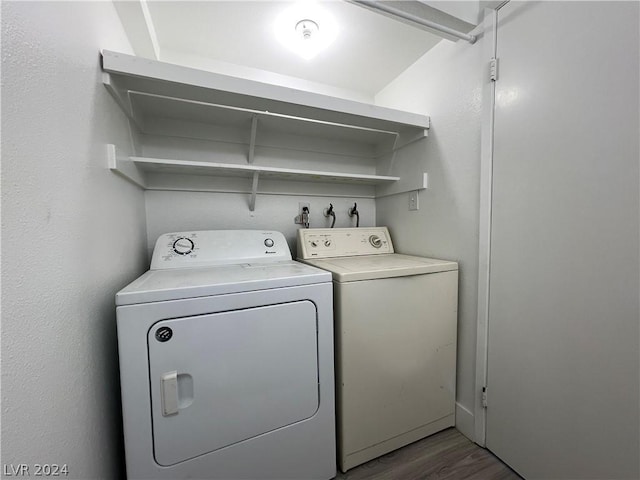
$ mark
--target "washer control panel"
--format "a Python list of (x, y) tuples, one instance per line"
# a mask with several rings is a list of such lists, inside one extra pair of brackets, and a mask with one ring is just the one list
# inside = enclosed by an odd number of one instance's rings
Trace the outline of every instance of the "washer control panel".
[(164, 234), (159, 237), (154, 248), (151, 264), (151, 270), (251, 263), (267, 263), (291, 260), (291, 254), (287, 243), (282, 233), (274, 231), (242, 230), (214, 230), (210, 231), (177, 232)]
[(383, 254), (395, 253), (387, 227), (363, 227), (357, 228), (309, 229), (299, 229), (297, 239), (297, 258), (302, 259), (340, 257), (347, 256)]

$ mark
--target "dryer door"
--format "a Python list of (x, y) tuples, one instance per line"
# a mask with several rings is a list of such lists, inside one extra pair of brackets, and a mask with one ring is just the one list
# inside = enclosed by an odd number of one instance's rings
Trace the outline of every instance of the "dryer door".
[(154, 453), (156, 462), (163, 466), (169, 466), (224, 447), (306, 419), (314, 415), (319, 406), (317, 348), (316, 307), (310, 300), (162, 321), (153, 325), (148, 334)]

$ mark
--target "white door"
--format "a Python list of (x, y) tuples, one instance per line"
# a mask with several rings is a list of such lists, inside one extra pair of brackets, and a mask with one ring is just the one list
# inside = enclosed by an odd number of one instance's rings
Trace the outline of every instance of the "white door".
[(496, 86), (488, 359), (487, 447), (527, 479), (640, 479), (639, 464), (639, 182), (639, 2), (539, 2), (511, 2), (499, 10), (498, 38), (499, 77)]
[(154, 450), (155, 461), (162, 466), (172, 465), (311, 417), (319, 409), (316, 306), (308, 300), (290, 303), (162, 321), (155, 324), (148, 333)]

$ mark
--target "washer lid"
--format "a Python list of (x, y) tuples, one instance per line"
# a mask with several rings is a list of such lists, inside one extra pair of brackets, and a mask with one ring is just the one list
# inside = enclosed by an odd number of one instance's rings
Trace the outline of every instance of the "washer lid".
[(387, 254), (385, 255), (374, 255), (304, 260), (309, 264), (332, 272), (334, 281), (345, 282), (387, 278), (449, 271), (458, 269), (458, 263), (451, 261), (398, 254)]
[(150, 270), (116, 294), (116, 305), (127, 305), (226, 294), (320, 283), (331, 281), (331, 276), (328, 272), (294, 261), (286, 261), (267, 264), (246, 264), (160, 270)]

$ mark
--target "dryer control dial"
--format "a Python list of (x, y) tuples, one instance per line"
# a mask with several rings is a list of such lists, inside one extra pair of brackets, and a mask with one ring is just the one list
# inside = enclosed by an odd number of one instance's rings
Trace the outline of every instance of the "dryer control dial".
[(181, 237), (176, 240), (173, 244), (173, 248), (174, 252), (180, 255), (188, 255), (193, 252), (194, 246), (194, 242), (190, 239), (185, 237)]
[(370, 235), (369, 238), (369, 242), (373, 247), (378, 249), (381, 248), (382, 244), (382, 242), (381, 238), (377, 235)]

